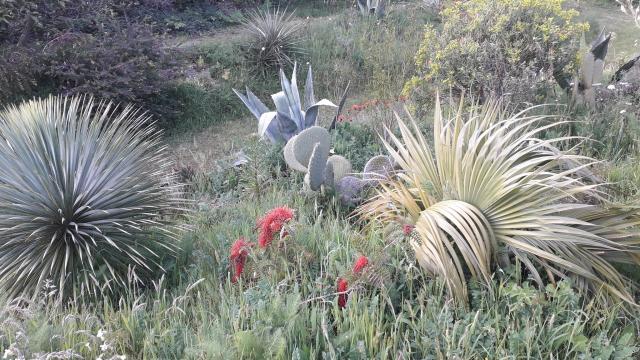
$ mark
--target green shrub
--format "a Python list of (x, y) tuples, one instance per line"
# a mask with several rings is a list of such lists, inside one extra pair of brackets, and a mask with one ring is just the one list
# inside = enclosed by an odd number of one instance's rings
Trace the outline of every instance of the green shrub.
[(373, 157), (380, 154), (383, 150), (382, 145), (377, 134), (368, 126), (348, 123), (338, 124), (333, 134), (334, 152), (345, 157), (350, 160), (354, 171), (362, 171), (367, 161)]
[(160, 257), (174, 245), (166, 232), (167, 215), (180, 209), (179, 193), (169, 173), (170, 163), (160, 141), (160, 133), (153, 127), (146, 126), (147, 117), (130, 107), (117, 111), (112, 104), (103, 103), (97, 105), (89, 98), (51, 97), (45, 100), (34, 100), (0, 112), (0, 133), (5, 141), (0, 142), (0, 163), (4, 170), (0, 176), (0, 287), (7, 297), (37, 296), (47, 280), (52, 281), (60, 298), (80, 295), (93, 296), (116, 293), (123, 287), (142, 285), (158, 275)]
[(537, 102), (544, 98), (547, 83), (556, 75), (573, 73), (576, 63), (581, 33), (588, 29), (588, 25), (575, 21), (576, 11), (563, 9), (563, 0), (534, 0), (528, 1), (506, 0), (472, 0), (454, 3), (443, 11), (443, 24), (441, 29), (428, 25), (422, 43), (416, 57), (417, 75), (406, 84), (405, 91), (419, 90), (416, 95), (420, 97), (432, 93), (432, 89), (448, 90), (449, 86), (458, 94), (468, 89), (476, 96), (483, 99), (493, 94), (499, 96), (508, 94), (513, 102)]

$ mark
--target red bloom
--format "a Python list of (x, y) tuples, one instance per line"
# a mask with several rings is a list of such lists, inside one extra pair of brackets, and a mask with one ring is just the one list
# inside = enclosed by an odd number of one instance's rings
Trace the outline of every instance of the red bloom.
[(259, 246), (263, 248), (267, 247), (272, 241), (275, 234), (279, 233), (286, 222), (290, 221), (293, 217), (293, 210), (285, 206), (274, 209), (268, 212), (265, 216), (258, 220), (259, 235), (258, 240)]
[(340, 114), (337, 118), (337, 122), (343, 122), (347, 119), (346, 118), (344, 114)]
[(340, 308), (344, 308), (346, 305), (348, 298), (347, 289), (348, 291), (348, 282), (342, 278), (338, 278), (337, 286), (338, 298), (338, 304)]
[(368, 265), (368, 258), (365, 256), (360, 256), (356, 261), (354, 265), (353, 272), (355, 274), (362, 272), (363, 268)]
[(403, 227), (403, 233), (405, 236), (409, 236), (413, 230), (414, 228), (414, 226), (409, 224), (405, 224)]
[(233, 264), (235, 272), (232, 278), (232, 282), (235, 283), (241, 275), (244, 269), (244, 268), (248, 254), (248, 248), (255, 244), (246, 242), (244, 238), (238, 238), (234, 243), (231, 248), (230, 255), (230, 259)]

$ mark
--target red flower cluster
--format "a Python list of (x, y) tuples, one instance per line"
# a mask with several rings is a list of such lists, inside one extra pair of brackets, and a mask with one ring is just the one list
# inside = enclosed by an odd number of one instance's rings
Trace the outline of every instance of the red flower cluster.
[(244, 238), (238, 238), (234, 243), (231, 248), (230, 255), (230, 259), (234, 267), (235, 272), (232, 278), (232, 282), (235, 283), (241, 275), (243, 271), (245, 266), (248, 253), (248, 249), (255, 245), (252, 243), (246, 242)]
[(347, 289), (348, 291), (348, 282), (342, 278), (338, 278), (337, 284), (338, 300), (338, 304), (340, 308), (342, 308), (346, 307), (346, 305), (348, 298)]
[(346, 114), (342, 114), (338, 116), (337, 121), (338, 123), (347, 122), (351, 122), (354, 117), (353, 113), (362, 111), (367, 109), (371, 107), (376, 107), (382, 105), (388, 108), (394, 103), (399, 102), (405, 102), (408, 98), (405, 96), (401, 96), (396, 99), (373, 99), (365, 101), (364, 102), (352, 105), (349, 110), (347, 110)]
[[(348, 298), (347, 289), (348, 291), (348, 282), (344, 279), (339, 277), (337, 284), (338, 300), (338, 304), (340, 308), (345, 308)], [(364, 256), (360, 256), (354, 264), (353, 271), (354, 274), (360, 274), (363, 270), (369, 263), (368, 257)]]
[(293, 210), (285, 206), (282, 206), (269, 211), (265, 216), (258, 220), (257, 225), (259, 229), (258, 243), (260, 247), (264, 248), (271, 244), (272, 241), (275, 234), (279, 233), (284, 225), (293, 218)]
[(409, 224), (405, 224), (404, 226), (403, 224), (403, 233), (405, 236), (409, 236), (412, 232), (414, 228), (414, 226)]
[(354, 265), (353, 272), (355, 274), (359, 274), (361, 271), (362, 273), (363, 268), (368, 265), (368, 258), (365, 256), (360, 256), (356, 261)]

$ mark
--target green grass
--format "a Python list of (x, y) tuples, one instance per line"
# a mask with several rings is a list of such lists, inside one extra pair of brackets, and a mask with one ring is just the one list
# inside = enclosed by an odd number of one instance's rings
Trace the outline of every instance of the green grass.
[[(144, 295), (132, 295), (117, 302), (94, 305), (74, 304), (64, 310), (53, 306), (44, 297), (30, 306), (6, 307), (0, 314), (0, 354), (14, 346), (28, 357), (41, 353), (70, 350), (89, 358), (126, 354), (128, 358), (199, 359), (327, 358), (357, 359), (436, 358), (548, 358), (609, 357), (627, 358), (635, 353), (637, 318), (634, 313), (621, 317), (618, 307), (601, 308), (576, 294), (566, 282), (540, 290), (518, 280), (523, 275), (514, 269), (507, 274), (497, 274), (493, 292), (475, 287), (471, 307), (467, 309), (455, 306), (448, 301), (441, 283), (427, 278), (414, 266), (404, 240), (388, 245), (390, 237), (374, 232), (362, 232), (357, 226), (344, 221), (345, 212), (330, 201), (319, 201), (301, 196), (286, 177), (276, 177), (261, 200), (241, 197), (217, 207), (194, 214), (195, 231), (183, 237), (178, 266)], [(245, 278), (237, 284), (230, 283), (228, 272), (230, 244), (240, 236), (255, 240), (254, 221), (270, 208), (284, 204), (296, 209), (295, 231), (281, 245), (253, 252), (248, 261)], [(373, 275), (354, 280), (346, 309), (341, 309), (336, 305), (335, 285), (337, 277), (348, 275), (355, 257), (363, 253), (372, 259)], [(371, 280), (376, 273), (381, 280)]]

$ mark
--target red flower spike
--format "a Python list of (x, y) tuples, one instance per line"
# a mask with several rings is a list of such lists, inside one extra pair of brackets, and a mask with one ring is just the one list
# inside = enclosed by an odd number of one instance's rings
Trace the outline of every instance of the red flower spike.
[(365, 256), (360, 256), (356, 261), (354, 265), (353, 272), (354, 274), (358, 274), (362, 272), (365, 266), (366, 267), (367, 266), (369, 262), (367, 257)]
[(264, 248), (270, 245), (273, 239), (274, 235), (279, 233), (284, 225), (293, 218), (293, 210), (285, 206), (272, 209), (265, 216), (258, 220), (257, 225), (259, 229), (258, 243), (260, 247)]
[(348, 298), (347, 289), (348, 291), (348, 282), (342, 278), (338, 278), (337, 284), (338, 300), (338, 304), (340, 308), (345, 308)]
[(241, 275), (244, 269), (246, 261), (248, 254), (248, 249), (255, 244), (246, 242), (244, 238), (238, 238), (234, 243), (231, 248), (230, 255), (230, 259), (234, 267), (235, 272), (232, 278), (232, 282), (236, 283), (238, 279)]
[(403, 233), (405, 236), (409, 236), (413, 230), (414, 228), (414, 226), (409, 224), (405, 224), (404, 226), (403, 224)]

